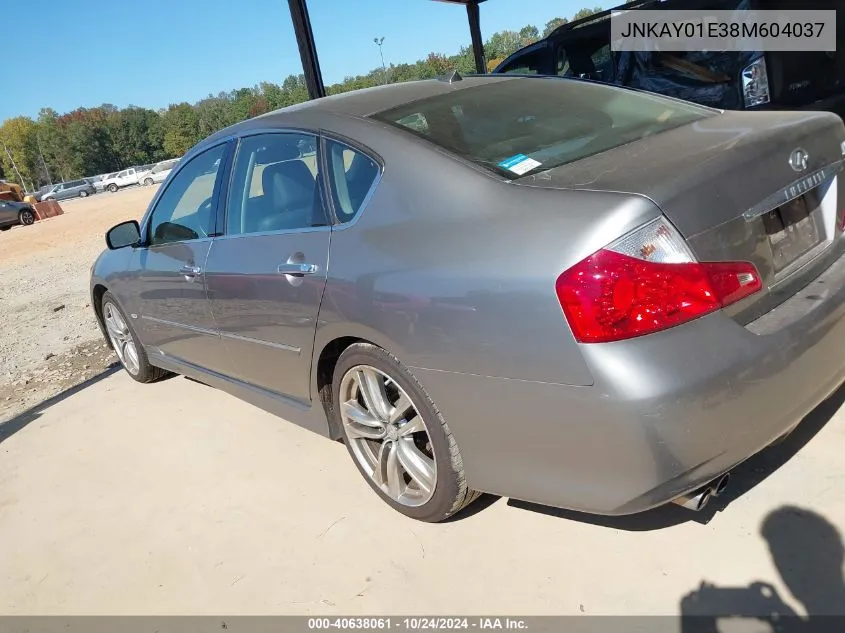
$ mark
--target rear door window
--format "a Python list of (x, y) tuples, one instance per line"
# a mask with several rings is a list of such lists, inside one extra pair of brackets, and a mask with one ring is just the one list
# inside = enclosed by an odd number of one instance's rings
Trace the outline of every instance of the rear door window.
[(342, 223), (352, 220), (362, 209), (373, 187), (380, 172), (380, 166), (375, 160), (363, 152), (333, 140), (328, 140), (326, 144), (332, 202), (338, 221)]

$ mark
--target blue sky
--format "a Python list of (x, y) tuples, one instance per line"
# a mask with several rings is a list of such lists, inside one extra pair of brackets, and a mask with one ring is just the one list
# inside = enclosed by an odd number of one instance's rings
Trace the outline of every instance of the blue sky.
[[(262, 80), (280, 83), (287, 75), (302, 72), (286, 0), (4, 0), (4, 22), (22, 25), (28, 44), (16, 54), (7, 49), (3, 85), (19, 87), (0, 97), (0, 121), (16, 115), (36, 116), (41, 107), (51, 107), (62, 113), (80, 106), (91, 107), (104, 103), (160, 108), (174, 102), (192, 102), (220, 91), (254, 85)], [(307, 0), (326, 84), (376, 68), (380, 63), (374, 36), (384, 37), (383, 53), (388, 64), (414, 61), (433, 51), (451, 54), (470, 42), (465, 7), (427, 0)], [(552, 17), (571, 17), (579, 8), (604, 4), (595, 0), (489, 0), (481, 5), (481, 23), (484, 39), (496, 31), (533, 24), (540, 28)]]

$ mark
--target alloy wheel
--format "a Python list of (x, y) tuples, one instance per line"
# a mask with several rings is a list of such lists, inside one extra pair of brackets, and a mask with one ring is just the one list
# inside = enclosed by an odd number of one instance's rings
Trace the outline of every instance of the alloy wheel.
[(35, 216), (31, 210), (26, 209), (20, 212), (20, 220), (21, 224), (28, 226), (33, 224), (35, 220)]
[(137, 347), (131, 332), (118, 308), (107, 301), (103, 308), (103, 315), (108, 335), (116, 354), (126, 370), (133, 375), (137, 375), (140, 370), (140, 364)]
[(355, 459), (379, 489), (393, 500), (403, 505), (413, 507), (424, 505), (433, 495), (437, 479), (437, 468), (427, 427), (417, 408), (408, 395), (389, 375), (369, 365), (356, 365), (343, 376), (340, 387), (340, 413), (345, 433)]

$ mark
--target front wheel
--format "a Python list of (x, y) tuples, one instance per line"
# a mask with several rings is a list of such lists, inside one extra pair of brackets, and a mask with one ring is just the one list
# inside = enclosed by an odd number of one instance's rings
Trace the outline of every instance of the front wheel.
[(112, 183), (108, 186), (108, 190), (112, 193), (113, 193), (117, 192), (118, 188), (118, 186), (117, 185)]
[(88, 192), (83, 190), (79, 192), (79, 197), (84, 198), (88, 196), (89, 195)]
[(103, 323), (111, 345), (123, 367), (130, 376), (138, 382), (147, 383), (152, 382), (166, 375), (166, 371), (150, 364), (146, 353), (116, 300), (111, 293), (107, 292), (103, 294), (102, 305), (102, 313)]
[(148, 186), (152, 185), (154, 181), (150, 178), (148, 178), (144, 180), (144, 185), (146, 186)]
[(20, 210), (19, 216), (19, 220), (21, 225), (27, 226), (32, 225), (35, 221), (35, 216), (32, 210), (28, 209)]
[(414, 519), (431, 522), (442, 521), (470, 504), (480, 495), (467, 486), (459, 449), (445, 421), (427, 394), (407, 368), (385, 350), (367, 343), (357, 343), (347, 348), (338, 360), (333, 379), (333, 402), (332, 413), (342, 432), (347, 449), (360, 472), (379, 496), (396, 510)]

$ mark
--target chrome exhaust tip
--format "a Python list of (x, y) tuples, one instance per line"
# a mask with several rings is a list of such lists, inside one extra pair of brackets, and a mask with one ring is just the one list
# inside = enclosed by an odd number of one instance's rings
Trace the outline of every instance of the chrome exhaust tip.
[(674, 503), (686, 509), (694, 511), (700, 511), (709, 503), (712, 493), (712, 489), (708, 486), (692, 492), (687, 495), (684, 495), (673, 500)]
[(730, 473), (726, 473), (718, 479), (712, 491), (712, 496), (717, 497), (723, 493), (727, 487), (730, 480)]

